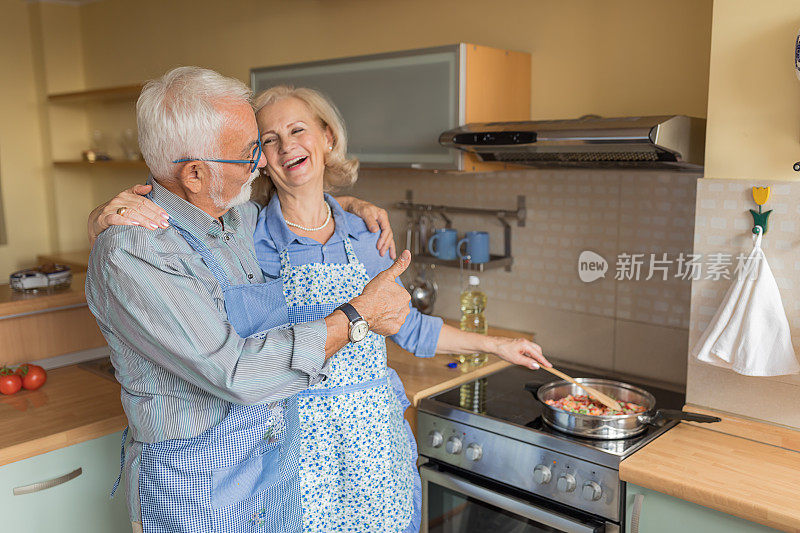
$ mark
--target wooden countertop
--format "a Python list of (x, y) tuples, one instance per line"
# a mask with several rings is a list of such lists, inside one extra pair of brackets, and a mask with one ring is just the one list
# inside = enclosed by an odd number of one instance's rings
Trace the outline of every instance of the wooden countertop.
[[(455, 360), (447, 355), (437, 355), (431, 358), (419, 358), (400, 348), (392, 342), (387, 342), (388, 365), (396, 371), (403, 382), (408, 397), (415, 408), (421, 399), (486, 375), (512, 365), (490, 354), (487, 363), (479, 368), (469, 368), (461, 365), (453, 370), (446, 365)], [(490, 327), (487, 334), (502, 336), (532, 338), (532, 335), (504, 329)]]
[[(748, 520), (785, 531), (800, 531), (800, 511), (797, 483), (800, 478), (800, 452), (752, 439), (757, 438), (770, 442), (791, 443), (797, 442), (798, 431), (755, 421), (743, 421), (734, 416), (703, 410), (706, 414), (714, 414), (724, 419), (712, 430), (713, 425), (682, 423), (667, 432), (621, 463), (620, 478), (625, 481)], [(691, 407), (692, 411), (702, 411)], [(775, 436), (785, 433), (785, 437)]]
[[(120, 385), (73, 365), (48, 371), (48, 382), (38, 391), (22, 391), (12, 396), (0, 396), (0, 466), (121, 430), (128, 423), (120, 402)], [(485, 366), (465, 372), (460, 368), (451, 369), (446, 366), (452, 359), (442, 355), (432, 358), (418, 358), (389, 342), (389, 363), (398, 373), (414, 406), (425, 396), (450, 388), (508, 366), (508, 363), (491, 356)], [(490, 334), (520, 336), (517, 332), (490, 328)]]
[(73, 273), (72, 281), (69, 288), (48, 293), (44, 292), (36, 293), (22, 293), (12, 290), (8, 284), (0, 285), (0, 319), (8, 317), (82, 305), (86, 305), (85, 290), (86, 273)]
[(127, 422), (120, 400), (120, 385), (74, 365), (50, 370), (46, 384), (37, 391), (21, 391), (11, 396), (0, 396), (0, 466), (118, 431), (124, 428)]

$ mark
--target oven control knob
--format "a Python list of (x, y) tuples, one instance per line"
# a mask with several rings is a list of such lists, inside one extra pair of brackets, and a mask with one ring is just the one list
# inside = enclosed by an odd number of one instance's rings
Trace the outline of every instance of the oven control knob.
[(428, 435), (428, 442), (430, 446), (434, 448), (438, 448), (442, 445), (443, 441), (443, 436), (439, 431), (433, 430)]
[(451, 454), (456, 455), (460, 453), (462, 448), (462, 440), (454, 436), (449, 438), (446, 444), (446, 451)]
[(584, 500), (591, 501), (596, 501), (600, 499), (602, 495), (602, 489), (596, 482), (592, 481), (587, 481), (582, 487), (582, 496)]
[(471, 461), (476, 462), (480, 460), (482, 456), (482, 447), (476, 443), (472, 443), (466, 448), (465, 452), (465, 456)]
[(552, 478), (552, 474), (550, 468), (544, 465), (537, 465), (534, 470), (533, 474), (533, 478), (536, 483), (540, 485), (544, 485), (549, 483)]
[(571, 474), (564, 474), (558, 478), (557, 485), (558, 490), (566, 493), (575, 491), (576, 486), (576, 481), (575, 477)]

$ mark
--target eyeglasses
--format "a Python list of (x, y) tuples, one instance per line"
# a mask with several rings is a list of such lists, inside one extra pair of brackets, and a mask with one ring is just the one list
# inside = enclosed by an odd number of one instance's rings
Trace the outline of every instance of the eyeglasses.
[(251, 155), (252, 159), (245, 160), (231, 159), (216, 159), (194, 158), (185, 158), (172, 161), (174, 163), (179, 163), (197, 161), (227, 163), (247, 164), (251, 165), (249, 171), (251, 174), (256, 171), (262, 154), (260, 138), (260, 131), (254, 149)]

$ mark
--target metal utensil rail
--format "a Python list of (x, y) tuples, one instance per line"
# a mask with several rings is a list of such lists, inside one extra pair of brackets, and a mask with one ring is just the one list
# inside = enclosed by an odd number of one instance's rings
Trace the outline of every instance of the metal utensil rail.
[[(434, 213), (442, 217), (447, 228), (452, 228), (452, 223), (447, 214), (456, 214), (473, 215), (497, 218), (504, 228), (504, 252), (502, 256), (491, 254), (488, 263), (469, 263), (465, 261), (464, 267), (480, 272), (491, 269), (502, 268), (510, 272), (513, 261), (511, 241), (511, 225), (508, 220), (516, 220), (518, 227), (524, 227), (527, 213), (525, 195), (517, 195), (517, 208), (513, 210), (478, 208), (414, 203), (412, 190), (406, 190), (406, 199), (395, 204), (395, 208), (405, 210), (410, 219), (416, 214)], [(431, 265), (459, 267), (460, 260), (444, 260), (420, 252), (412, 258), (412, 262)]]

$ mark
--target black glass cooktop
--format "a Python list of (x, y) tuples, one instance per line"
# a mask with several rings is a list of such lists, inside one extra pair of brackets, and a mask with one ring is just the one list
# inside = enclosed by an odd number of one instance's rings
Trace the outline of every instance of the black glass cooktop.
[[(590, 439), (572, 436), (552, 428), (543, 422), (541, 417), (542, 405), (533, 395), (524, 388), (526, 383), (546, 384), (557, 379), (543, 370), (535, 371), (515, 366), (510, 367), (431, 397), (432, 400), (474, 413), (528, 428), (535, 431), (578, 442), (617, 455), (624, 455), (628, 451), (651, 438), (664, 429), (651, 426), (643, 433), (630, 439), (608, 440)], [(656, 397), (656, 408), (673, 409), (681, 410), (685, 402), (685, 394), (655, 387), (626, 379), (625, 382), (648, 391)], [(609, 379), (616, 379), (605, 375), (587, 372), (563, 366), (558, 366), (562, 371), (574, 377), (585, 377)]]

